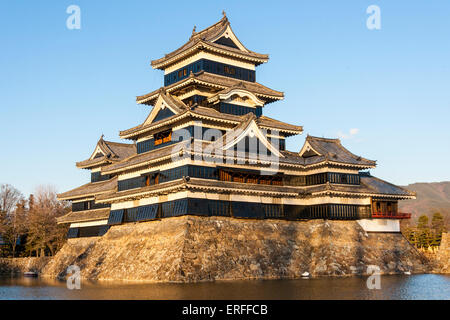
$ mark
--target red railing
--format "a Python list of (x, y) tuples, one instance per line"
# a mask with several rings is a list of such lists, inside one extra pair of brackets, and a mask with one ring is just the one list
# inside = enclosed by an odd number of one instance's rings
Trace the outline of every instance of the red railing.
[(411, 217), (411, 213), (395, 212), (372, 212), (372, 218), (379, 218), (404, 219), (410, 219)]

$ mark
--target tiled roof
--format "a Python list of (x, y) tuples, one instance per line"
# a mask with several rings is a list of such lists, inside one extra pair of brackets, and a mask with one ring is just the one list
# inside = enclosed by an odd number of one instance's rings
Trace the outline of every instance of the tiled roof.
[(183, 179), (178, 179), (173, 181), (165, 182), (160, 184), (147, 186), (144, 187), (121, 191), (115, 191), (103, 194), (96, 196), (95, 200), (98, 202), (107, 202), (113, 199), (118, 199), (122, 201), (125, 201), (136, 196), (147, 197), (152, 194), (163, 191), (174, 191), (182, 189), (186, 187), (186, 181)]
[(171, 95), (167, 93), (166, 92), (165, 88), (161, 88), (160, 90), (160, 94), (164, 101), (173, 109), (178, 113), (180, 113), (188, 109), (188, 108), (178, 97)]
[(302, 132), (303, 132), (303, 127), (286, 123), (263, 115), (256, 119), (256, 121), (259, 127), (271, 129), (277, 129), (281, 131), (286, 131), (298, 134)]
[(268, 61), (268, 55), (256, 53), (245, 48), (245, 51), (213, 42), (221, 36), (230, 24), (226, 16), (224, 16), (220, 21), (209, 27), (199, 32), (193, 31), (192, 35), (189, 40), (189, 41), (174, 51), (157, 60), (152, 60), (151, 65), (155, 68), (163, 68), (196, 51), (197, 50), (208, 49), (212, 51), (218, 51), (223, 54), (238, 57), (252, 61), (257, 65)]
[(247, 114), (240, 117), (240, 122), (232, 129), (228, 131), (222, 136), (220, 141), (219, 139), (212, 144), (220, 144), (220, 146), (225, 146), (226, 142), (229, 141), (234, 141), (237, 137), (238, 135), (242, 133), (242, 129), (243, 130), (249, 125), (251, 121), (255, 120), (256, 116), (252, 113)]
[[(135, 137), (140, 134), (159, 128), (181, 121), (186, 118), (214, 120), (220, 122), (227, 122), (231, 125), (237, 125), (243, 121), (245, 121), (245, 115), (240, 116), (231, 114), (222, 113), (210, 107), (196, 106), (191, 109), (188, 109), (178, 114), (169, 117), (146, 125), (142, 124), (126, 130), (120, 131), (119, 137), (129, 139)], [(256, 121), (261, 128), (270, 129), (274, 129), (291, 134), (300, 134), (303, 130), (302, 126), (293, 125), (264, 116), (260, 116)]]
[[(280, 164), (287, 165), (302, 166), (305, 170), (308, 166), (319, 165), (334, 165), (350, 167), (354, 167), (361, 169), (372, 168), (376, 166), (376, 162), (355, 155), (342, 146), (338, 139), (331, 139), (309, 136), (305, 139), (312, 147), (319, 154), (307, 157), (300, 156), (298, 152), (294, 152), (286, 150), (279, 150), (282, 156), (278, 160)], [(155, 163), (163, 159), (170, 159), (171, 155), (171, 148), (176, 145), (173, 144), (168, 146), (128, 158), (123, 161), (102, 168), (102, 173), (106, 174), (120, 171), (126, 168), (133, 168), (145, 165), (151, 163)], [(228, 115), (230, 120), (234, 117), (239, 120), (234, 128), (225, 135), (229, 136), (233, 131), (240, 132), (240, 129), (245, 128), (251, 120), (256, 119), (258, 125), (262, 127), (267, 127), (272, 126), (287, 129), (296, 129), (300, 131), (301, 127), (294, 126), (266, 117), (264, 117), (259, 123), (257, 118), (252, 114), (240, 116)], [(198, 110), (206, 114), (220, 116), (226, 115), (212, 109), (198, 106)], [(190, 142), (184, 141), (185, 146), (184, 149), (187, 153), (192, 153), (193, 150), (186, 148)], [(209, 146), (209, 142), (202, 142), (202, 148)], [(263, 162), (274, 161), (270, 159), (264, 159)], [(187, 110), (192, 115), (195, 110)], [(218, 141), (213, 143), (219, 143)]]
[(109, 174), (119, 172), (124, 169), (127, 168), (127, 169), (142, 166), (152, 162), (152, 161), (157, 160), (159, 161), (163, 159), (171, 159), (173, 150), (181, 145), (185, 145), (190, 143), (190, 141), (183, 141), (163, 147), (144, 153), (135, 155), (123, 161), (111, 164), (111, 165), (103, 167), (101, 170), (102, 174)]
[(366, 159), (360, 156), (355, 155), (347, 149), (343, 147), (339, 139), (333, 139), (316, 137), (307, 135), (305, 145), (308, 143), (313, 149), (320, 154), (309, 157), (304, 158), (304, 163), (308, 164), (323, 160), (324, 159), (330, 162), (352, 164), (357, 165), (361, 165), (369, 167), (376, 167), (376, 161)]
[(411, 199), (415, 198), (415, 194), (408, 191), (400, 187), (372, 176), (368, 176), (360, 174), (360, 185), (332, 184), (329, 183), (325, 184), (310, 186), (305, 189), (306, 193), (313, 194), (333, 193), (336, 194), (350, 194), (370, 196), (384, 198), (382, 197), (397, 199)]
[(196, 187), (206, 187), (217, 188), (218, 190), (235, 189), (247, 190), (244, 192), (257, 193), (263, 192), (272, 193), (281, 193), (287, 196), (295, 196), (299, 195), (308, 196), (323, 192), (330, 192), (351, 194), (360, 195), (369, 195), (374, 196), (395, 198), (399, 199), (414, 198), (414, 194), (402, 188), (389, 183), (375, 177), (361, 177), (361, 185), (350, 185), (324, 184), (312, 186), (285, 186), (269, 185), (242, 183), (221, 181), (192, 178), (186, 182), (187, 186)]
[(132, 155), (136, 153), (136, 146), (133, 144), (120, 143), (103, 140), (103, 135), (97, 143), (94, 153), (98, 146), (104, 155), (96, 158), (93, 154), (94, 158), (81, 161), (76, 163), (76, 166), (80, 168), (91, 168), (100, 165), (114, 162), (119, 161)]
[(181, 190), (214, 191), (234, 193), (256, 194), (273, 196), (294, 197), (304, 197), (319, 196), (330, 193), (337, 195), (346, 196), (352, 195), (357, 196), (367, 196), (396, 199), (410, 199), (414, 198), (414, 194), (410, 193), (406, 190), (374, 177), (363, 178), (360, 185), (349, 185), (325, 184), (309, 186), (286, 186), (255, 184), (192, 178), (188, 179), (184, 178), (160, 184), (118, 192), (113, 192), (97, 196), (95, 200), (101, 202), (120, 201), (124, 201), (147, 197), (156, 195), (162, 192), (167, 193), (176, 192)]
[(365, 187), (368, 192), (372, 192), (378, 194), (383, 194), (403, 196), (411, 196), (415, 197), (415, 193), (410, 191), (373, 176), (360, 175), (361, 186)]
[(71, 200), (79, 198), (90, 197), (102, 193), (108, 192), (115, 189), (117, 186), (117, 177), (108, 180), (97, 182), (91, 182), (74, 189), (57, 195), (59, 200)]
[(259, 194), (276, 194), (281, 195), (288, 197), (294, 197), (298, 195), (299, 187), (279, 186), (273, 185), (255, 184), (234, 182), (211, 180), (202, 179), (194, 178), (190, 178), (188, 182), (187, 181), (188, 188), (198, 189), (207, 188), (213, 188), (219, 190), (225, 191), (240, 190), (245, 190), (246, 193)]
[[(166, 160), (171, 160), (173, 150), (180, 150), (179, 145), (183, 144), (182, 148), (186, 154), (190, 154), (195, 153), (193, 149), (189, 148), (190, 141), (183, 141), (178, 143), (159, 148), (148, 152), (136, 155), (119, 162), (106, 166), (102, 168), (102, 174), (108, 174), (115, 173), (130, 169), (136, 168)], [(330, 157), (326, 155), (321, 155), (304, 158), (300, 156), (297, 152), (293, 152), (285, 150), (280, 150), (281, 155), (283, 156), (276, 159), (280, 165), (288, 165), (299, 166), (306, 170), (309, 166), (318, 165), (336, 165), (350, 167), (356, 167), (360, 169), (371, 168), (376, 165), (372, 162), (368, 162), (365, 160), (360, 160), (355, 156), (355, 158), (337, 157)], [(245, 128), (248, 124), (249, 118), (248, 116), (238, 125), (233, 129), (240, 132), (240, 128)], [(211, 148), (210, 143), (205, 141), (200, 144), (203, 151), (206, 147)], [(260, 159), (264, 164), (274, 160), (270, 157), (266, 159)], [(243, 156), (247, 159), (253, 159), (253, 157), (249, 157), (247, 153), (238, 155)], [(216, 140), (211, 143), (218, 143)], [(231, 134), (234, 132), (230, 131), (228, 132)]]
[(108, 219), (110, 212), (110, 208), (102, 208), (100, 209), (88, 210), (82, 211), (78, 211), (72, 212), (72, 211), (65, 215), (57, 218), (57, 222), (58, 224), (78, 222), (83, 222), (100, 220), (104, 220)]
[[(217, 89), (222, 90), (235, 86), (241, 83), (244, 83), (246, 89), (265, 101), (267, 103), (283, 99), (284, 93), (269, 88), (259, 83), (240, 80), (203, 71), (200, 71), (196, 73), (192, 73), (186, 78), (165, 87), (165, 90), (169, 93), (192, 84), (199, 84), (212, 87)], [(160, 89), (154, 91), (136, 98), (137, 103), (141, 104), (154, 105), (159, 94)]]

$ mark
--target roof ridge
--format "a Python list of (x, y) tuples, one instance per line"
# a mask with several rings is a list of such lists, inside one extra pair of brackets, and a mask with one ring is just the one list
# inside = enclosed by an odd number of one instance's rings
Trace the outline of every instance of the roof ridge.
[[(237, 79), (201, 70), (195, 73), (191, 73), (188, 77), (180, 80), (165, 87), (167, 91), (173, 88), (177, 88), (181, 86), (185, 86), (190, 84), (189, 80), (190, 81), (194, 81), (207, 82), (212, 84), (221, 88), (224, 88), (220, 90), (227, 90), (231, 87), (235, 86), (237, 82), (242, 81), (246, 87), (245, 86), (245, 90), (249, 91), (258, 96), (258, 95), (274, 97), (284, 98), (284, 92), (275, 90), (268, 87), (258, 82), (254, 82), (242, 80)], [(146, 104), (147, 101), (156, 99), (159, 93), (160, 88), (149, 93), (135, 97), (138, 104)], [(263, 91), (258, 92), (258, 88)], [(202, 76), (207, 79), (201, 79)], [(217, 83), (220, 81), (222, 83)]]
[(322, 137), (312, 136), (308, 134), (306, 138), (306, 140), (319, 140), (323, 141), (338, 142), (340, 145), (341, 143), (341, 142), (339, 138), (328, 138)]
[(160, 94), (159, 94), (166, 103), (177, 109), (181, 112), (185, 109), (187, 109), (187, 107), (185, 103), (183, 102), (177, 97), (169, 93), (164, 89), (165, 90), (160, 90)]
[(104, 142), (106, 142), (108, 144), (118, 145), (130, 147), (133, 147), (133, 143), (118, 142), (112, 141), (108, 141), (104, 140)]
[(102, 181), (90, 182), (84, 184), (80, 186), (64, 192), (57, 194), (57, 196), (58, 198), (63, 197), (68, 197), (64, 195), (66, 195), (72, 193), (77, 190), (79, 190), (86, 187), (90, 185), (95, 186), (99, 186), (104, 184), (106, 185), (109, 183), (113, 183), (117, 181), (117, 176), (114, 177), (107, 180)]
[[(228, 19), (226, 16), (226, 14), (224, 14), (222, 18), (217, 22), (212, 25), (209, 26), (198, 32), (195, 31), (196, 27), (195, 25), (194, 28), (194, 29), (192, 34), (190, 38), (191, 39), (197, 38), (201, 38), (202, 35), (215, 28), (219, 27), (223, 27), (228, 25), (229, 23)], [(224, 25), (219, 25), (222, 24)]]
[[(257, 65), (268, 61), (269, 56), (266, 54), (260, 54), (246, 48), (239, 40), (232, 30), (231, 25), (225, 13), (221, 20), (206, 28), (196, 33), (196, 26), (193, 28), (192, 33), (187, 42), (186, 42), (175, 50), (169, 53), (164, 54), (164, 56), (158, 59), (151, 61), (152, 68), (163, 69), (177, 61), (187, 54), (188, 55), (197, 50), (201, 50), (208, 46), (208, 50), (216, 51), (219, 50), (223, 54), (228, 54), (232, 56), (239, 54), (240, 58), (251, 62)], [(215, 42), (226, 32), (227, 28), (229, 28), (243, 48), (235, 48)]]

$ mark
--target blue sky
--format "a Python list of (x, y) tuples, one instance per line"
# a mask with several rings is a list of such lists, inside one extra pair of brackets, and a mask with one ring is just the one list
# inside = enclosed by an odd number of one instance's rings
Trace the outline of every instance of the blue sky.
[[(118, 132), (141, 123), (151, 109), (135, 104), (135, 96), (147, 93), (163, 85), (163, 73), (150, 67), (149, 62), (175, 49), (188, 40), (194, 25), (200, 30), (218, 21), (224, 9), (235, 33), (250, 50), (271, 55), (269, 62), (257, 68), (257, 81), (274, 89), (285, 92), (285, 100), (268, 105), (264, 110), (265, 115), (304, 126), (304, 135), (287, 139), (287, 148), (293, 151), (300, 150), (306, 134), (328, 137), (342, 137), (342, 143), (354, 153), (378, 161), (378, 168), (371, 173), (396, 184), (450, 180), (448, 165), (450, 147), (450, 1), (279, 1), (275, 2), (247, 1), (91, 1), (2, 1), (0, 5), (0, 85), (1, 103), (0, 112), (1, 156), (0, 183), (10, 183), (27, 195), (39, 184), (53, 184), (60, 193), (89, 181), (89, 171), (76, 169), (75, 162), (88, 158), (101, 134), (107, 139), (118, 141)], [(66, 29), (67, 7), (73, 3), (81, 8), (81, 30)], [(366, 26), (368, 5), (378, 5), (381, 10), (381, 30), (369, 30)]]

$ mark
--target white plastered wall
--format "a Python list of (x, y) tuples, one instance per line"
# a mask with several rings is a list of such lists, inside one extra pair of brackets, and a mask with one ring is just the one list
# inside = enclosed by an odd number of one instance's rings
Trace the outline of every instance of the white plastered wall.
[(357, 221), (363, 229), (367, 232), (400, 232), (400, 223), (399, 219), (362, 219)]

